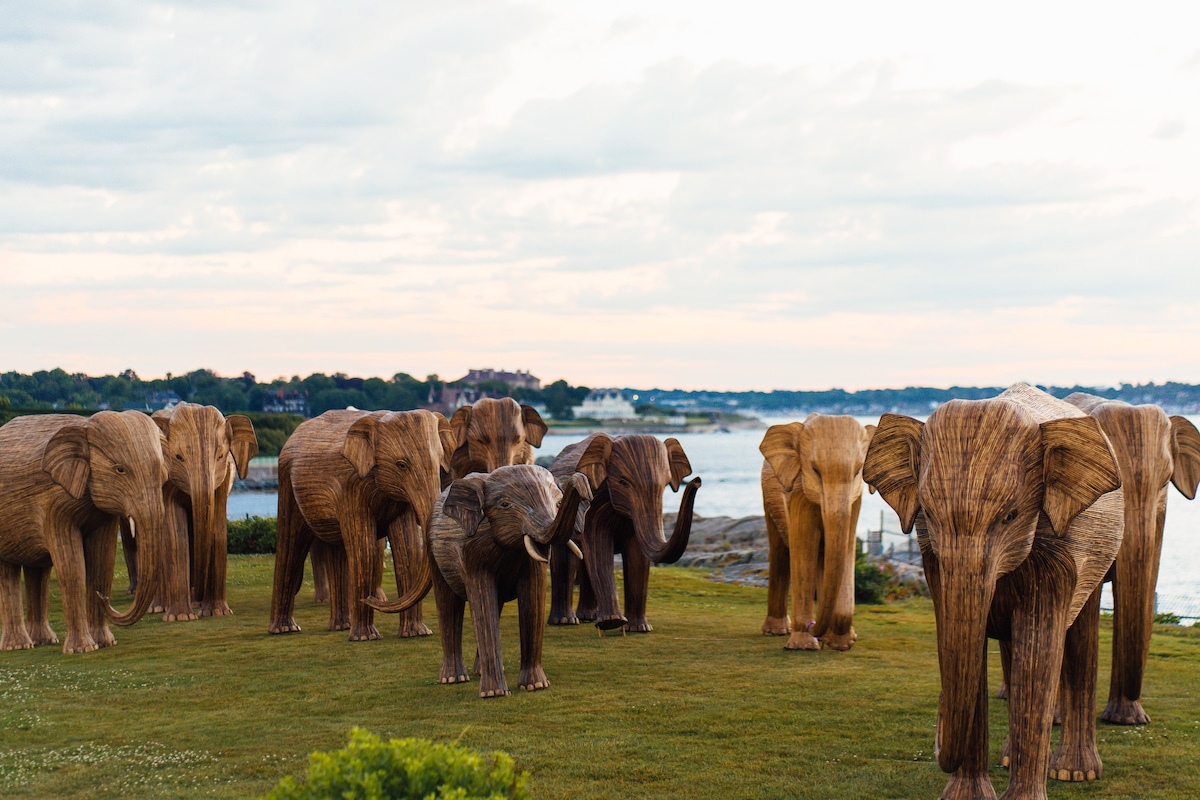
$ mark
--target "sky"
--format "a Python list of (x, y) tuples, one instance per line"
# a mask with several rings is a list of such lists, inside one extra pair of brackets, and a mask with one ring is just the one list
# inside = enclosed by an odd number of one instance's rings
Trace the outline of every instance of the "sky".
[(1200, 5), (1152, 0), (1112, 11), (1097, 3), (823, 2), (324, 2), (0, 2), (0, 371), (49, 369), (155, 377), (202, 368), (263, 379), (315, 372), (455, 378), (472, 368), (524, 369), (572, 384), (721, 390), (1037, 384), (1096, 386), (1166, 380), (1200, 383)]

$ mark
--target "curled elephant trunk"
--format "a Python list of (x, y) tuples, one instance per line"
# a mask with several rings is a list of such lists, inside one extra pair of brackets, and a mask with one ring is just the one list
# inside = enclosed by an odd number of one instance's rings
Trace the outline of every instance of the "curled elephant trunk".
[(117, 626), (126, 627), (137, 623), (148, 611), (155, 597), (158, 593), (161, 581), (160, 566), (160, 548), (164, 532), (163, 515), (159, 513), (150, 524), (138, 526), (135, 517), (128, 518), (131, 534), (138, 542), (140, 571), (132, 605), (126, 613), (122, 614), (116, 611), (112, 606), (109, 598), (98, 595), (103, 612), (108, 621)]
[(689, 541), (695, 495), (702, 482), (697, 476), (685, 486), (674, 528), (670, 538), (664, 541), (662, 537), (661, 505), (653, 519), (646, 518), (635, 521), (634, 526), (636, 534), (643, 551), (652, 562), (669, 564), (678, 561), (685, 551)]
[(373, 597), (363, 598), (361, 602), (378, 611), (385, 613), (398, 613), (406, 611), (420, 603), (432, 588), (433, 576), (433, 557), (426, 547), (422, 558), (413, 559), (418, 563), (419, 571), (408, 591), (403, 595), (392, 601), (382, 601)]

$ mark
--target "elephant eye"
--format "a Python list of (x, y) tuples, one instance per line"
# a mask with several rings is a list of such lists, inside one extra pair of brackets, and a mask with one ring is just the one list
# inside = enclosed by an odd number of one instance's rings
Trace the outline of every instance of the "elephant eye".
[(176, 453), (175, 455), (175, 459), (179, 461), (184, 461), (184, 457), (181, 453)]
[(1012, 510), (1003, 518), (1002, 523), (1007, 524), (1015, 520), (1018, 514), (1017, 510)]
[(407, 470), (409, 467), (409, 463), (405, 460), (398, 460), (396, 463), (397, 468), (400, 470)]
[(507, 500), (501, 500), (498, 504), (499, 508), (504, 509), (511, 509), (513, 504)]
[(126, 474), (126, 468), (121, 465), (115, 465), (114, 470), (119, 474)]

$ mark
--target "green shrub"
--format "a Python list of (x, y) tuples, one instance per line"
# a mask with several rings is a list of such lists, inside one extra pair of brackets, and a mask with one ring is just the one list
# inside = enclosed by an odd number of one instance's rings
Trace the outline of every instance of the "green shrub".
[(1179, 625), (1181, 622), (1181, 618), (1177, 614), (1170, 612), (1161, 612), (1155, 614), (1153, 620), (1154, 624)]
[(227, 520), (227, 552), (233, 554), (269, 554), (275, 552), (277, 531), (276, 518), (270, 517), (249, 516), (242, 519)]
[(855, 602), (861, 604), (882, 604), (887, 598), (889, 576), (882, 565), (871, 561), (862, 551), (861, 547), (857, 547), (855, 554), (854, 582), (855, 586)]
[(306, 779), (302, 784), (290, 776), (285, 778), (264, 800), (331, 800), (343, 798), (358, 800), (499, 800), (506, 798), (526, 800), (531, 797), (527, 789), (528, 773), (517, 773), (512, 758), (500, 751), (486, 756), (456, 744), (443, 745), (412, 738), (385, 742), (364, 730), (355, 728), (345, 749), (331, 753), (315, 752), (311, 755)]

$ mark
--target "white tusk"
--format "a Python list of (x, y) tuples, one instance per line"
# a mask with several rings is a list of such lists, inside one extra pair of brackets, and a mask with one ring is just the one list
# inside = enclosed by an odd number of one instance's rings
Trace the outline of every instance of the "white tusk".
[(131, 515), (128, 519), (130, 530), (130, 535), (131, 539), (136, 539), (136, 525), (132, 516)]
[(539, 554), (533, 544), (531, 537), (527, 533), (524, 537), (524, 542), (525, 548), (532, 559), (539, 562), (548, 563), (548, 559)]
[(581, 560), (584, 558), (582, 553), (578, 546), (574, 542), (573, 540), (568, 539), (567, 544), (568, 547), (575, 556)]

